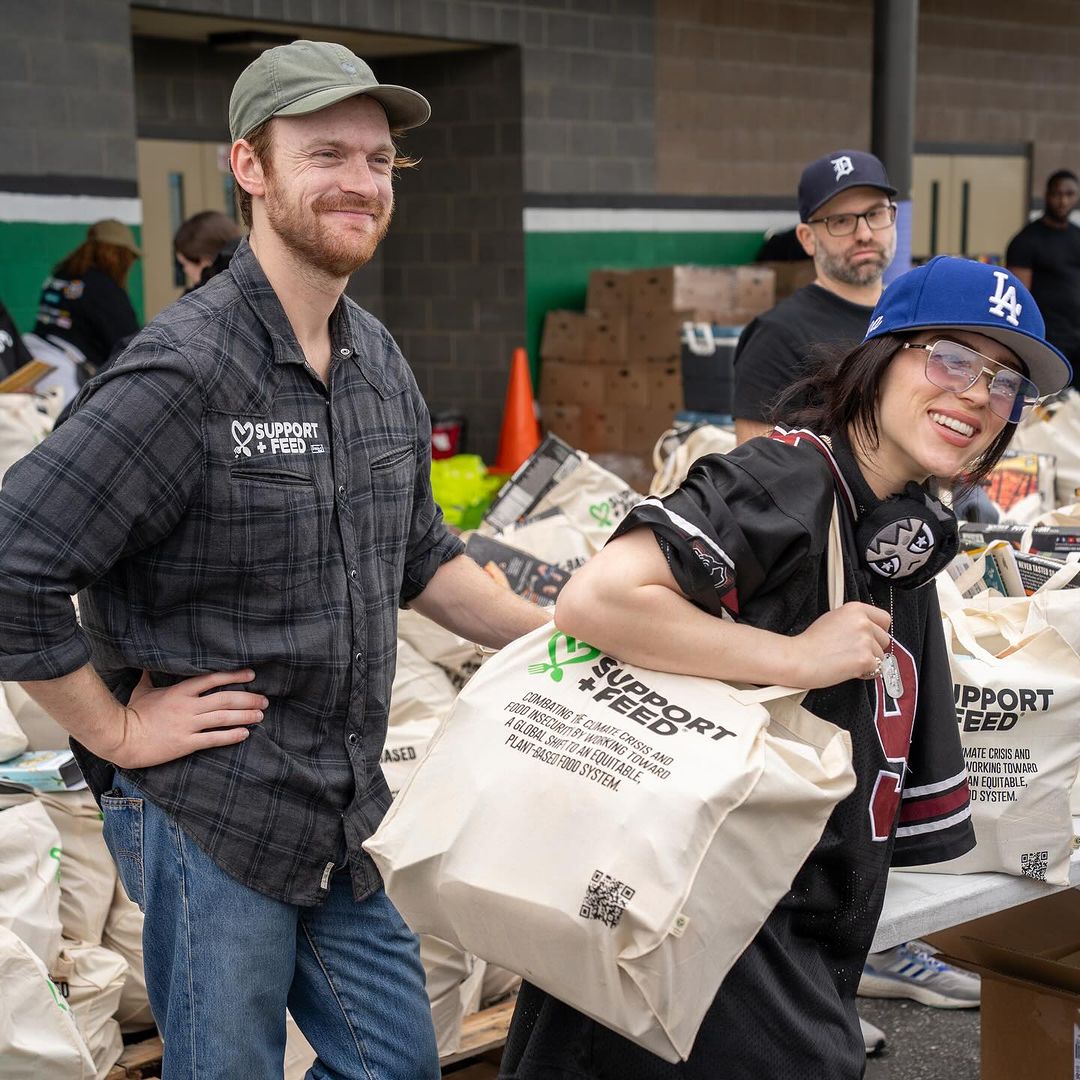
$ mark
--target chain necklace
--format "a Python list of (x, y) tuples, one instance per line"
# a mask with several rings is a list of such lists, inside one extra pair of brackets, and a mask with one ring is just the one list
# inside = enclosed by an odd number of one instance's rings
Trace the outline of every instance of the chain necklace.
[(903, 683), (895, 653), (894, 620), (893, 588), (890, 584), (889, 589), (890, 638), (889, 649), (882, 659), (880, 671), (886, 691), (893, 700), (898, 700), (902, 697), (904, 690)]

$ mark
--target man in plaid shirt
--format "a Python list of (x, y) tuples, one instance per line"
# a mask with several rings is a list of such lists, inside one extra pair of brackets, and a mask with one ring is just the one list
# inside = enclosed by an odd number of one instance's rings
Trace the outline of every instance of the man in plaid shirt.
[[(432, 500), (429, 477), (430, 420), (412, 374), (385, 328), (342, 294), (350, 274), (370, 259), (390, 222), (396, 152), (392, 134), (427, 121), (429, 103), (412, 89), (378, 84), (367, 65), (342, 46), (300, 41), (265, 52), (240, 75), (231, 100), (232, 166), (250, 233), (225, 272), (154, 319), (113, 367), (86, 386), (69, 420), (7, 474), (0, 496), (0, 678), (16, 680), (73, 735), (80, 764), (104, 811), (105, 835), (128, 893), (145, 910), (145, 963), (151, 1003), (165, 1042), (165, 1077), (202, 1079), (281, 1076), (287, 1005), (319, 1055), (310, 1076), (422, 1080), (440, 1074), (416, 939), (389, 903), (363, 844), (391, 801), (379, 764), (395, 660), (397, 605), (408, 604), (470, 640), (498, 647), (545, 621), (545, 614), (497, 586), (463, 554)], [(81, 626), (69, 597), (80, 592)]]

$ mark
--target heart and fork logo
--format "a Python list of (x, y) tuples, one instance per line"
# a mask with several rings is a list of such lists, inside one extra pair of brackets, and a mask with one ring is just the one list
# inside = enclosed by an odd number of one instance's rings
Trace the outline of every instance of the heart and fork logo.
[(585, 642), (578, 640), (558, 630), (550, 638), (548, 644), (549, 663), (530, 664), (528, 668), (529, 674), (542, 674), (548, 672), (555, 683), (561, 682), (564, 674), (563, 667), (572, 664), (589, 662), (601, 655), (600, 650)]
[(251, 451), (248, 446), (254, 436), (254, 424), (250, 422), (241, 423), (233, 419), (231, 426), (231, 432), (235, 443), (234, 450), (234, 455), (238, 457), (242, 455), (248, 457), (252, 456)]

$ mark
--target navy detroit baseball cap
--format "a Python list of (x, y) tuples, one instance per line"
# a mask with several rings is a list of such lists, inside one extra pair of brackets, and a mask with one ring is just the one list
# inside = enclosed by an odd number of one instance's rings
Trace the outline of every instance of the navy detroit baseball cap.
[(826, 202), (839, 193), (852, 187), (865, 186), (878, 188), (893, 197), (898, 191), (890, 183), (882, 161), (872, 154), (854, 150), (838, 150), (807, 165), (801, 175), (798, 187), (798, 199), (800, 220), (805, 223)]
[(920, 329), (962, 329), (980, 333), (1008, 347), (1027, 367), (1027, 373), (1042, 396), (1054, 395), (1071, 382), (1072, 370), (1068, 360), (1045, 339), (1045, 323), (1030, 292), (1015, 275), (1001, 267), (955, 257), (939, 256), (897, 278), (887, 287), (874, 310), (864, 340)]

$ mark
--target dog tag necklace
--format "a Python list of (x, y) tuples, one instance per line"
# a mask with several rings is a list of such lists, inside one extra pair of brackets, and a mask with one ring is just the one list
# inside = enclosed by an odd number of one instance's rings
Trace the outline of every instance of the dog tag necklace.
[(886, 691), (893, 700), (900, 700), (904, 691), (903, 683), (895, 653), (893, 602), (893, 587), (889, 586), (890, 640), (889, 651), (884, 655), (881, 665), (881, 673)]

